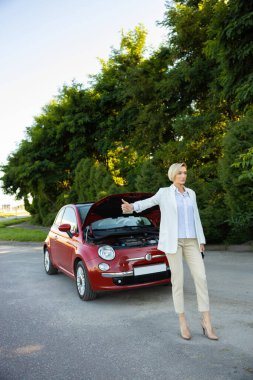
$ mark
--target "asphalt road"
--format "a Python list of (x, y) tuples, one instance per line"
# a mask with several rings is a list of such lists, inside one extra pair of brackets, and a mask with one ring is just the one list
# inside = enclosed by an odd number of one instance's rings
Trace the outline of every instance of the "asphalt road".
[(153, 379), (158, 380), (244, 380), (253, 379), (253, 281), (252, 277), (253, 261), (253, 254), (245, 252), (207, 252), (205, 259), (209, 288), (213, 323), (220, 338), (218, 342), (211, 341), (202, 335), (196, 304), (194, 288), (188, 269), (185, 270), (185, 300), (188, 319), (193, 336), (191, 342), (180, 339), (177, 319), (173, 308), (170, 285), (120, 292), (101, 293), (95, 301), (83, 302), (78, 297), (74, 282), (63, 274), (48, 276), (44, 271), (41, 245), (6, 245), (2, 243), (0, 247), (0, 380), (7, 380), (78, 380), (131, 380)]

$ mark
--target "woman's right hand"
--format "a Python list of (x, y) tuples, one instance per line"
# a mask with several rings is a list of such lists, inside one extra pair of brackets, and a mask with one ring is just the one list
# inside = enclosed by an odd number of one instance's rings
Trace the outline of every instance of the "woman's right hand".
[(121, 206), (123, 214), (126, 214), (133, 213), (134, 209), (132, 204), (129, 203), (123, 199), (122, 200), (123, 204)]

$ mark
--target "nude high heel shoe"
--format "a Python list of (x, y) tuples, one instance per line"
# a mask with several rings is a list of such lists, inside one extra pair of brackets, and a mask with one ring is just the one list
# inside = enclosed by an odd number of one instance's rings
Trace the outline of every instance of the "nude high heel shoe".
[(181, 333), (181, 337), (186, 340), (190, 340), (191, 338), (192, 337), (190, 332), (188, 328), (183, 330), (184, 329), (180, 328)]
[(204, 322), (203, 320), (201, 323), (201, 324), (203, 331), (203, 335), (207, 337), (207, 338), (211, 340), (215, 340), (217, 341), (219, 339), (214, 332), (211, 326), (208, 329)]
[(179, 316), (179, 321), (181, 337), (186, 340), (190, 340), (191, 338), (191, 334), (186, 320), (185, 315), (184, 313), (180, 313)]
[(186, 340), (190, 340), (192, 336), (191, 335), (189, 328), (187, 325), (187, 324), (182, 325), (181, 323), (180, 326), (181, 337)]

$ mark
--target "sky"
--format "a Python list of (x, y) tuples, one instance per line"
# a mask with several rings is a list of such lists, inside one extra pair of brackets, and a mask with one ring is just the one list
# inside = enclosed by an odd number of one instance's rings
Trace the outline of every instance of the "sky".
[[(9, 154), (14, 152), (25, 135), (26, 128), (32, 125), (35, 116), (40, 114), (44, 106), (57, 95), (59, 90), (64, 84), (71, 85), (73, 80), (84, 84), (88, 83), (89, 75), (96, 74), (100, 71), (99, 58), (108, 59), (112, 48), (119, 48), (122, 32), (127, 33), (141, 23), (148, 30), (147, 45), (150, 50), (158, 48), (167, 38), (167, 30), (163, 27), (157, 25), (157, 21), (162, 21), (166, 10), (165, 0), (43, 0), (39, 1), (29, 0), (0, 0), (0, 125), (1, 129), (0, 148), (0, 165), (5, 164)], [(0, 205), (8, 203), (15, 204), (14, 197), (4, 195), (0, 187)]]

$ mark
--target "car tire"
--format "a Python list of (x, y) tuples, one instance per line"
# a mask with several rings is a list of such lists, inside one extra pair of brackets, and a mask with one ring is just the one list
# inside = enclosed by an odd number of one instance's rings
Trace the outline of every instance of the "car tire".
[(97, 294), (92, 290), (88, 276), (87, 271), (82, 261), (79, 261), (76, 267), (76, 283), (77, 291), (79, 296), (83, 301), (87, 301), (95, 299)]
[(50, 275), (56, 274), (59, 271), (52, 265), (52, 261), (51, 263), (49, 252), (48, 249), (45, 249), (44, 252), (44, 267), (47, 274)]

